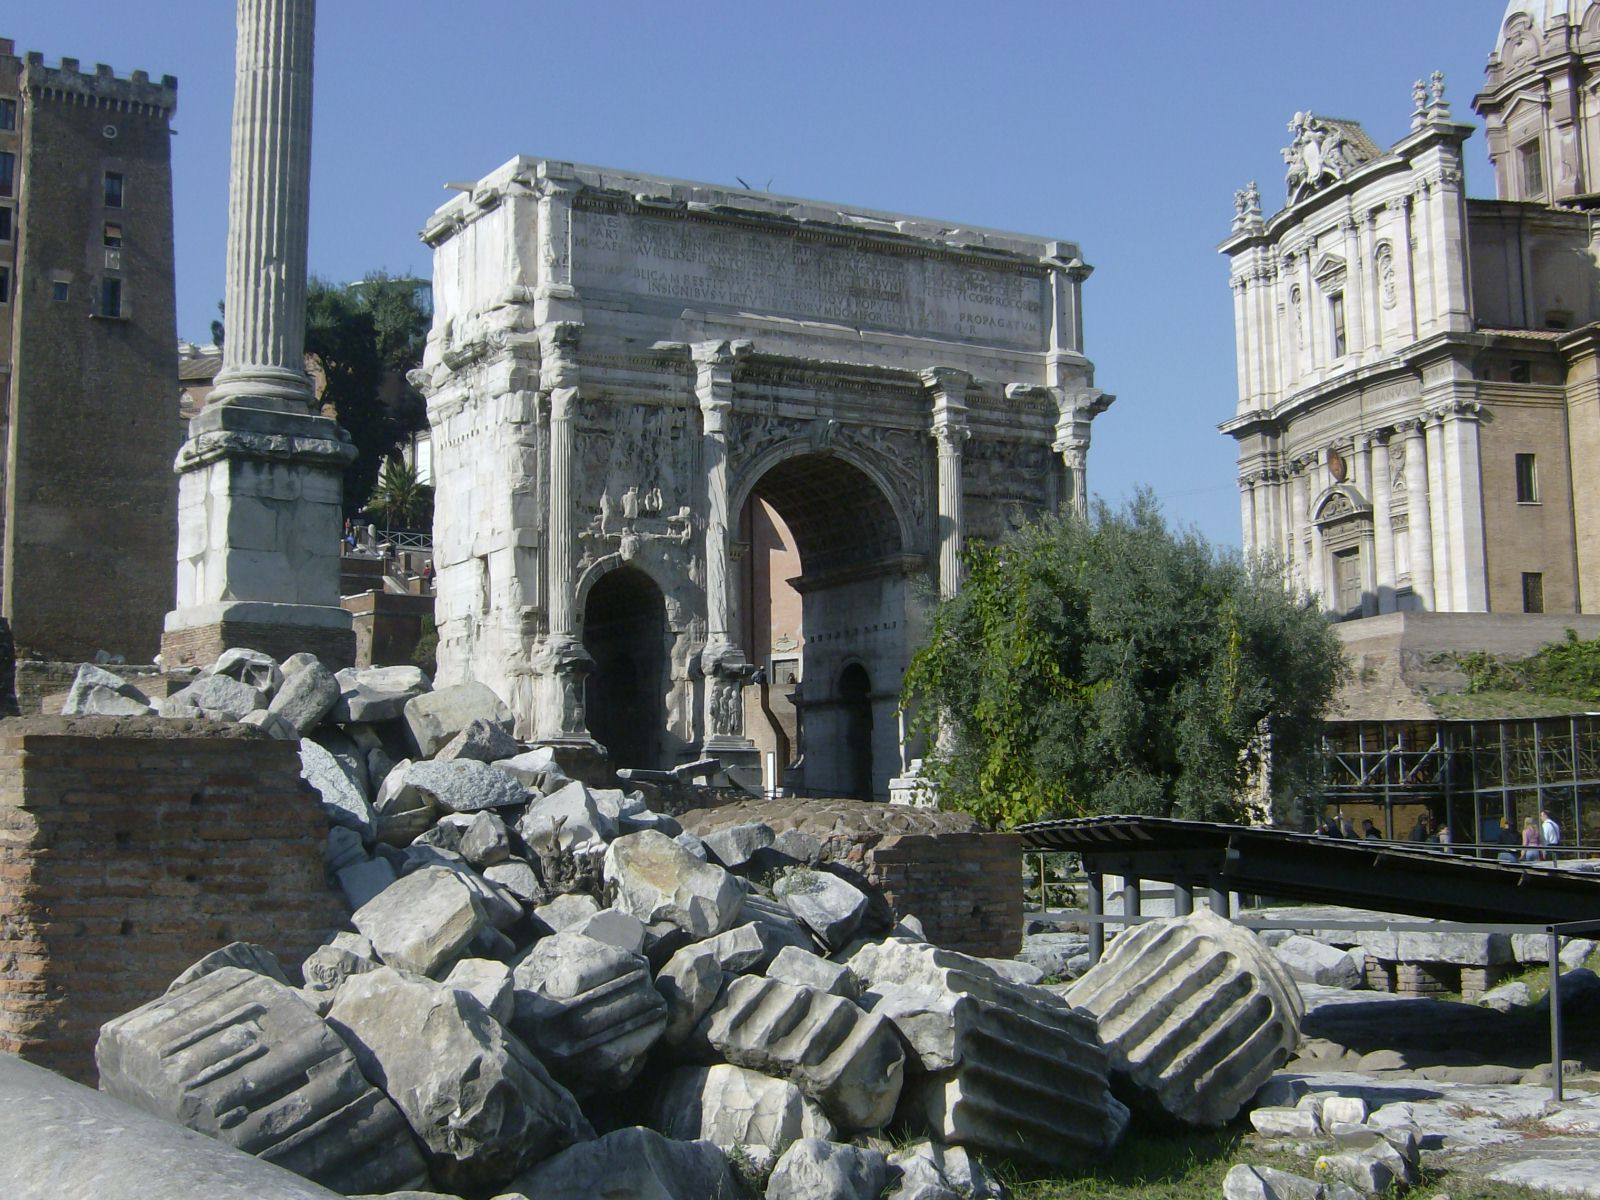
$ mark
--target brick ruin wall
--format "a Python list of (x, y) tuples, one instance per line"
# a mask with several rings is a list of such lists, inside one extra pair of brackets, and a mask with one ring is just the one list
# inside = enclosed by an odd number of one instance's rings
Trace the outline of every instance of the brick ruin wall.
[(296, 964), (348, 915), (323, 875), (325, 820), (316, 797), (300, 777), (296, 748), (242, 727), (149, 718), (21, 718), (0, 720), (0, 1049), (93, 1085), (93, 1046), (101, 1024), (163, 992), (172, 978), (201, 956), (233, 940), (256, 941)]

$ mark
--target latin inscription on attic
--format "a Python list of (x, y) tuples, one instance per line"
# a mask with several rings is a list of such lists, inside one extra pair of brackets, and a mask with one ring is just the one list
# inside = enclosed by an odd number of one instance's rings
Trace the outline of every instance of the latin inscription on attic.
[(583, 294), (621, 294), (709, 307), (834, 322), (1020, 349), (1041, 350), (1048, 333), (1044, 272), (1011, 271), (932, 257), (906, 255), (711, 222), (579, 208), (572, 213), (573, 281)]

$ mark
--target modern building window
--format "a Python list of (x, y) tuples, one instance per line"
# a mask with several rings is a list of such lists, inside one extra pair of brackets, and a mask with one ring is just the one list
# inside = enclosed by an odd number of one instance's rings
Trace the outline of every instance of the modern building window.
[(103, 188), (104, 206), (110, 208), (122, 208), (124, 201), (124, 183), (123, 174), (116, 172), (105, 172), (103, 180)]
[(6, 265), (0, 265), (0, 304), (10, 303), (11, 269)]
[(114, 278), (104, 278), (101, 284), (99, 316), (109, 318), (118, 318), (122, 316), (122, 280)]
[(1516, 499), (1518, 503), (1531, 504), (1539, 502), (1536, 455), (1532, 453), (1515, 454)]
[(0, 242), (10, 242), (13, 238), (13, 209), (8, 206), (0, 206)]
[(0, 99), (0, 131), (14, 131), (16, 127), (17, 103), (15, 99)]
[(1541, 146), (1539, 140), (1535, 138), (1518, 146), (1517, 153), (1521, 176), (1522, 198), (1531, 198), (1543, 196), (1545, 188)]
[(12, 197), (15, 193), (15, 155), (10, 152), (0, 152), (0, 197)]
[(1342, 357), (1346, 352), (1346, 331), (1344, 294), (1341, 290), (1330, 297), (1330, 323), (1332, 335), (1332, 353), (1335, 358)]
[(1523, 609), (1524, 613), (1544, 613), (1544, 602), (1542, 572), (1523, 572), (1522, 577)]
[(104, 246), (108, 248), (120, 248), (122, 244), (122, 226), (118, 223), (108, 222), (104, 224), (103, 241)]
[(63, 280), (54, 280), (52, 284), (52, 301), (58, 303), (66, 303), (70, 297), (70, 284)]

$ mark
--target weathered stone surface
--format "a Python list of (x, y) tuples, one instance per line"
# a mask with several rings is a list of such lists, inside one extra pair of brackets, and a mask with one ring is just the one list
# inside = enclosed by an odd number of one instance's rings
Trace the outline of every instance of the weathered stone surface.
[(325, 867), (329, 878), (336, 878), (338, 870), (356, 863), (366, 861), (368, 857), (360, 834), (351, 828), (336, 825), (329, 828), (325, 844), (324, 857)]
[(823, 845), (820, 839), (812, 833), (796, 828), (790, 828), (777, 832), (771, 849), (786, 857), (805, 864), (814, 866), (823, 859)]
[(394, 882), (397, 876), (391, 864), (381, 858), (359, 862), (346, 867), (337, 872), (337, 881), (352, 912), (361, 908)]
[(1518, 1008), (1525, 1007), (1532, 1003), (1532, 994), (1527, 983), (1519, 980), (1501, 984), (1484, 993), (1478, 998), (1477, 1003), (1481, 1006), (1503, 1012), (1508, 1012)]
[(527, 802), (527, 792), (518, 782), (484, 763), (469, 759), (451, 761), (412, 762), (404, 779), (408, 786), (431, 798), (438, 808), (447, 812), (472, 813), (494, 808), (516, 806)]
[(547, 898), (545, 891), (532, 867), (522, 859), (514, 858), (483, 867), (483, 876), (488, 880), (525, 903), (532, 905), (541, 905)]
[(984, 958), (979, 960), (985, 963), (999, 976), (1009, 982), (1031, 986), (1041, 983), (1045, 977), (1045, 972), (1033, 964), (1015, 959), (993, 958)]
[(769, 959), (768, 949), (756, 924), (749, 922), (727, 930), (702, 942), (716, 957), (722, 969), (732, 974), (742, 974), (757, 970)]
[(615, 906), (633, 914), (646, 924), (667, 920), (695, 938), (707, 938), (734, 926), (746, 898), (736, 879), (721, 867), (701, 862), (665, 835), (650, 830), (618, 837), (606, 850), (603, 868), (604, 881), (617, 890)]
[(476, 894), (453, 872), (443, 867), (428, 867), (402, 877), (353, 914), (352, 922), (370, 941), (383, 963), (429, 977), (462, 953), (487, 920)]
[(202, 957), (176, 977), (166, 990), (169, 995), (206, 975), (223, 967), (235, 967), (262, 975), (286, 986), (293, 986), (276, 955), (266, 948), (252, 943), (235, 941)]
[(820, 1108), (791, 1083), (726, 1063), (707, 1067), (682, 1067), (668, 1074), (660, 1083), (653, 1106), (652, 1126), (663, 1134), (681, 1140), (708, 1140), (727, 1151), (738, 1145), (759, 1145), (777, 1154), (801, 1137), (832, 1138), (834, 1128)]
[(239, 721), (240, 725), (258, 729), (277, 740), (298, 742), (302, 735), (296, 727), (283, 717), (263, 709), (259, 709), (244, 715)]
[(756, 892), (748, 891), (738, 919), (742, 922), (755, 922), (773, 958), (784, 946), (792, 946), (809, 953), (816, 952), (818, 942), (786, 906)]
[(1355, 1150), (1322, 1155), (1316, 1159), (1315, 1168), (1318, 1179), (1347, 1184), (1366, 1196), (1380, 1195), (1398, 1186), (1401, 1180), (1393, 1168), (1393, 1161), (1386, 1156)]
[(340, 1195), (217, 1139), (197, 1133), (11, 1055), (0, 1055), (0, 1193), (8, 1200), (298, 1200), (339, 1200)]
[(511, 853), (508, 831), (499, 816), (489, 811), (479, 811), (473, 815), (472, 819), (462, 834), (458, 848), (463, 857), (474, 866), (482, 868), (507, 860)]
[(1330, 1095), (1324, 1098), (1321, 1107), (1321, 1116), (1325, 1125), (1342, 1124), (1364, 1124), (1369, 1114), (1368, 1106), (1365, 1100), (1357, 1096)]
[(1362, 982), (1360, 969), (1349, 954), (1308, 937), (1295, 934), (1278, 941), (1272, 948), (1272, 952), (1292, 978), (1297, 981), (1332, 987), (1357, 988)]
[(469, 682), (441, 688), (412, 697), (404, 705), (404, 716), (412, 747), (420, 758), (431, 758), (460, 732), (475, 720), (483, 720), (510, 733), (513, 722), (509, 710), (490, 688), (479, 682)]
[(571, 927), (574, 931), (594, 939), (617, 947), (634, 954), (643, 955), (646, 936), (645, 926), (635, 917), (612, 907), (600, 910)]
[(539, 940), (513, 968), (514, 1002), (513, 1028), (563, 1082), (579, 1097), (628, 1086), (643, 1069), (646, 1054), (666, 1028), (666, 1003), (652, 985), (645, 958), (574, 932), (561, 932)]
[(554, 931), (559, 932), (575, 929), (600, 911), (600, 906), (594, 898), (585, 894), (562, 894), (535, 908), (535, 916)]
[(542, 1064), (469, 993), (383, 969), (349, 978), (338, 990), (326, 1021), (347, 1043), (367, 1076), (380, 1084), (422, 1142), (435, 1177), (449, 1188), (473, 1191), (495, 1185), (572, 1144), (593, 1138), (593, 1131), (571, 1094), (553, 1080)]
[(598, 855), (604, 852), (607, 844), (617, 833), (614, 821), (599, 810), (589, 789), (582, 782), (571, 781), (549, 796), (535, 799), (517, 825), (519, 833), (530, 848), (546, 845), (557, 847), (563, 852), (579, 855)]
[(517, 756), (522, 748), (507, 729), (491, 721), (479, 718), (471, 721), (434, 755), (435, 761), (447, 761), (465, 759), (475, 760), (488, 764)]
[(235, 647), (224, 650), (209, 669), (209, 674), (233, 679), (254, 688), (265, 701), (271, 698), (283, 683), (284, 677), (276, 662), (270, 655), (249, 648)]
[(1004, 981), (982, 960), (916, 942), (893, 939), (861, 945), (847, 962), (864, 986), (862, 1003), (891, 1022), (914, 1052), (901, 1111), (918, 1115), (939, 1140), (1055, 1165), (1102, 1155), (1119, 1141), (1126, 1127), (1129, 1113), (1108, 1088), (1109, 1061), (1091, 1018), (1042, 989)]
[(880, 1017), (865, 1012), (848, 1001), (817, 990), (755, 976), (743, 976), (730, 983), (694, 1031), (690, 1044), (710, 1051), (734, 1064), (793, 1081), (804, 1093), (816, 1100), (843, 1131), (878, 1129), (887, 1123), (900, 1096), (905, 1057), (893, 1027)]
[(786, 873), (775, 882), (772, 893), (781, 902), (830, 949), (839, 949), (846, 944), (859, 926), (868, 909), (869, 898), (857, 888), (835, 875), (823, 871), (801, 868)]
[(554, 751), (549, 747), (538, 747), (511, 757), (494, 760), (492, 765), (516, 778), (530, 789), (537, 789), (547, 793), (555, 790), (567, 781), (565, 773), (556, 762)]
[(313, 653), (306, 651), (302, 651), (291, 655), (283, 660), (279, 665), (280, 672), (285, 680), (304, 668), (313, 664), (320, 664), (321, 660)]
[(1111, 1059), (1115, 1079), (1135, 1101), (1193, 1126), (1216, 1126), (1226, 1124), (1296, 1049), (1304, 1006), (1294, 981), (1254, 935), (1207, 911), (1185, 917), (1158, 919), (1129, 930), (1114, 941), (1105, 957), (1071, 987), (1066, 1000), (1094, 1014)]
[(366, 1081), (349, 1049), (290, 988), (253, 972), (226, 966), (104, 1025), (95, 1051), (101, 1090), (164, 1118), (210, 1135), (342, 1193), (420, 1186), (426, 1182), (424, 1165), (406, 1123), (392, 1103)]
[(861, 994), (860, 981), (848, 967), (794, 946), (786, 946), (775, 956), (765, 972), (768, 977), (792, 984), (810, 987), (851, 1000), (857, 1000)]
[(483, 958), (463, 958), (454, 965), (443, 981), (445, 986), (468, 992), (500, 1023), (509, 1026), (514, 1012), (514, 987), (511, 969), (504, 962)]
[(1073, 960), (1088, 954), (1088, 940), (1085, 935), (1076, 933), (1042, 933), (1024, 936), (1018, 958), (1039, 968), (1047, 978), (1066, 979), (1073, 975)]
[(149, 698), (135, 686), (113, 673), (93, 664), (85, 663), (79, 666), (61, 711), (64, 716), (98, 715), (110, 716), (123, 715), (148, 715), (155, 710)]
[(962, 1147), (921, 1140), (910, 1144), (888, 1155), (888, 1163), (902, 1173), (894, 1189), (885, 1195), (885, 1200), (1005, 1200), (1008, 1194), (1002, 1184)]
[(267, 713), (283, 719), (293, 727), (297, 735), (303, 737), (314, 729), (326, 718), (340, 698), (340, 687), (333, 673), (319, 662), (314, 661), (286, 679), (267, 707)]
[(462, 839), (477, 814), (446, 813), (439, 817), (432, 827), (415, 838), (411, 845), (435, 847), (459, 855)]
[(629, 1127), (567, 1149), (517, 1177), (500, 1200), (597, 1200), (596, 1181), (604, 1180), (605, 1196), (628, 1200), (744, 1200), (740, 1185), (721, 1150), (707, 1141), (674, 1141), (644, 1127)]
[(406, 846), (433, 826), (439, 811), (433, 795), (410, 785), (409, 776), (414, 763), (407, 758), (392, 766), (378, 790), (372, 805), (377, 839), (385, 844), (400, 847)]
[(1315, 1110), (1305, 1108), (1261, 1107), (1252, 1110), (1249, 1114), (1250, 1123), (1257, 1133), (1269, 1138), (1308, 1140), (1318, 1137), (1322, 1131), (1319, 1115)]
[(1479, 933), (1444, 930), (1437, 932), (1371, 930), (1362, 932), (1361, 940), (1367, 954), (1384, 961), (1437, 962), (1465, 966), (1489, 966), (1512, 961), (1510, 935), (1502, 933)]
[(496, 930), (510, 929), (522, 916), (522, 907), (516, 899), (470, 868), (459, 854), (426, 845), (415, 845), (403, 852), (403, 874), (430, 867), (438, 867), (450, 871), (475, 897), (488, 923)]
[(670, 1045), (682, 1044), (709, 1010), (720, 993), (726, 978), (717, 955), (705, 942), (684, 946), (675, 952), (655, 976), (655, 987), (666, 1002), (668, 1018), (662, 1039)]
[(776, 836), (771, 827), (761, 823), (752, 822), (727, 827), (710, 832), (702, 839), (705, 846), (719, 864), (731, 871), (737, 871), (748, 865), (751, 859), (758, 851), (773, 846)]
[(372, 971), (381, 965), (369, 940), (360, 934), (343, 931), (335, 934), (331, 941), (313, 951), (301, 965), (306, 988), (310, 990), (332, 991), (350, 975)]
[(403, 716), (406, 704), (412, 699), (427, 693), (431, 685), (426, 675), (418, 668), (410, 666), (347, 668), (336, 673), (341, 689), (341, 695), (330, 715), (332, 720), (341, 724), (354, 723), (375, 723), (397, 719)]
[(1225, 1200), (1322, 1200), (1322, 1185), (1315, 1180), (1302, 1177), (1268, 1167), (1235, 1164), (1224, 1178), (1223, 1193)]
[(894, 1173), (882, 1151), (831, 1142), (820, 1136), (808, 1136), (793, 1143), (780, 1157), (771, 1175), (765, 1195), (766, 1200), (879, 1200)]
[(238, 721), (249, 712), (267, 707), (267, 698), (262, 692), (248, 684), (224, 675), (209, 675), (200, 678), (163, 701), (162, 712), (166, 713), (167, 701), (176, 706), (193, 707), (206, 717)]
[(362, 789), (335, 756), (314, 740), (306, 738), (299, 743), (299, 755), (302, 766), (302, 775), (321, 797), (324, 813), (331, 824), (342, 825), (360, 834), (365, 842), (373, 841), (378, 830), (373, 809)]

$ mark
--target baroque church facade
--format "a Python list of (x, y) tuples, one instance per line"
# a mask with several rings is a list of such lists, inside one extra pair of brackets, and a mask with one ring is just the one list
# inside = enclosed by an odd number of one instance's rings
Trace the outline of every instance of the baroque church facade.
[(1453, 119), (1440, 74), (1414, 85), (1410, 133), (1383, 150), (1353, 121), (1297, 112), (1289, 125), (1285, 206), (1268, 218), (1255, 183), (1237, 193), (1232, 232), (1219, 248), (1230, 260), (1239, 389), (1236, 413), (1220, 427), (1236, 440), (1244, 549), (1278, 558), (1297, 586), (1319, 597), (1324, 610), (1341, 620), (1395, 613), (1600, 613), (1600, 232), (1600, 4), (1593, 0), (1514, 0), (1505, 17), (1474, 109), (1485, 123), (1496, 198), (1466, 196), (1464, 147), (1474, 129)]

